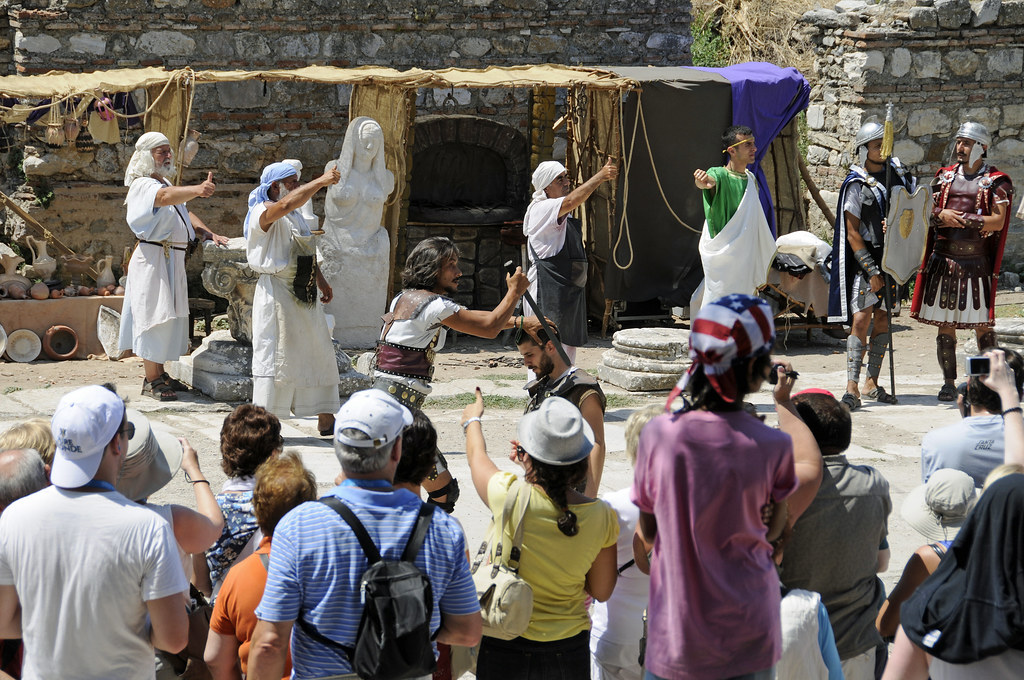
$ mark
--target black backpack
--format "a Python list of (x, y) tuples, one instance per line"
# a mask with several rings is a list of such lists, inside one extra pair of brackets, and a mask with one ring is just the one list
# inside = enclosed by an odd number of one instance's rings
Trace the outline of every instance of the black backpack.
[(430, 626), (433, 604), (431, 583), (425, 574), (413, 563), (424, 541), (433, 515), (433, 506), (423, 503), (400, 561), (384, 560), (363, 525), (349, 508), (336, 497), (328, 496), (319, 500), (333, 509), (351, 526), (369, 562), (369, 566), (362, 576), (360, 586), (361, 597), (364, 607), (354, 647), (348, 647), (324, 636), (299, 615), (297, 622), (304, 632), (319, 643), (344, 652), (355, 674), (366, 680), (399, 680), (432, 674), (436, 666), (431, 640)]

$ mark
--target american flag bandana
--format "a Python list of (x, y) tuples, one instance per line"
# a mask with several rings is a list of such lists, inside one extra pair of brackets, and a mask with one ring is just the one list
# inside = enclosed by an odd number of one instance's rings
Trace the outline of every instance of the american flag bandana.
[(733, 294), (721, 298), (703, 307), (691, 324), (689, 357), (692, 365), (681, 377), (668, 397), (667, 408), (682, 394), (697, 366), (702, 366), (705, 374), (716, 391), (727, 403), (737, 400), (735, 375), (732, 369), (735, 362), (757, 356), (770, 351), (774, 343), (775, 331), (771, 308), (765, 300), (754, 296)]

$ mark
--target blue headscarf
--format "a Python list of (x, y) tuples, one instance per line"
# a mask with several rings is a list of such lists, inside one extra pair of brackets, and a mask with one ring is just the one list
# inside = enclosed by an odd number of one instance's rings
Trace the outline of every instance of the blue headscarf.
[(269, 190), (274, 183), (298, 174), (294, 166), (285, 162), (277, 162), (266, 166), (261, 175), (260, 185), (249, 194), (248, 201), (248, 209), (243, 228), (244, 235), (247, 239), (250, 232), (250, 220), (254, 207), (269, 200), (268, 194)]

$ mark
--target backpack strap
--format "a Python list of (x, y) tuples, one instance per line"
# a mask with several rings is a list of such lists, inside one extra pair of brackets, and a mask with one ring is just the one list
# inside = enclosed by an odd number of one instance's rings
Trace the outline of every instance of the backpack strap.
[(319, 499), (320, 502), (335, 510), (352, 529), (360, 544), (370, 565), (381, 560), (381, 556), (377, 547), (362, 524), (348, 506), (334, 496), (326, 496)]
[(518, 512), (518, 517), (513, 534), (513, 545), (509, 553), (508, 566), (513, 572), (518, 573), (522, 545), (523, 541), (525, 513), (533, 490), (525, 483), (520, 482), (521, 486), (515, 498), (515, 511), (509, 515), (509, 520), (513, 520)]
[(424, 542), (431, 522), (434, 514), (433, 506), (422, 502), (417, 519), (401, 557), (402, 561), (414, 562), (416, 557)]

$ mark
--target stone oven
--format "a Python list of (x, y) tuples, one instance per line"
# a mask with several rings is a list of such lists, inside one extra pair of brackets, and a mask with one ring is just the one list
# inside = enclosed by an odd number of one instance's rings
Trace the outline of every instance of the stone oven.
[(529, 146), (524, 135), (515, 128), (489, 118), (470, 115), (430, 115), (416, 118), (411, 149), (412, 169), (407, 227), (406, 253), (422, 239), (431, 236), (448, 236), (457, 241), (463, 257), (461, 264), (464, 276), (460, 283), (460, 301), (478, 308), (493, 308), (503, 294), (504, 262), (510, 259), (519, 264), (520, 252), (516, 236), (521, 234), (521, 221), (530, 195), (529, 178)]

